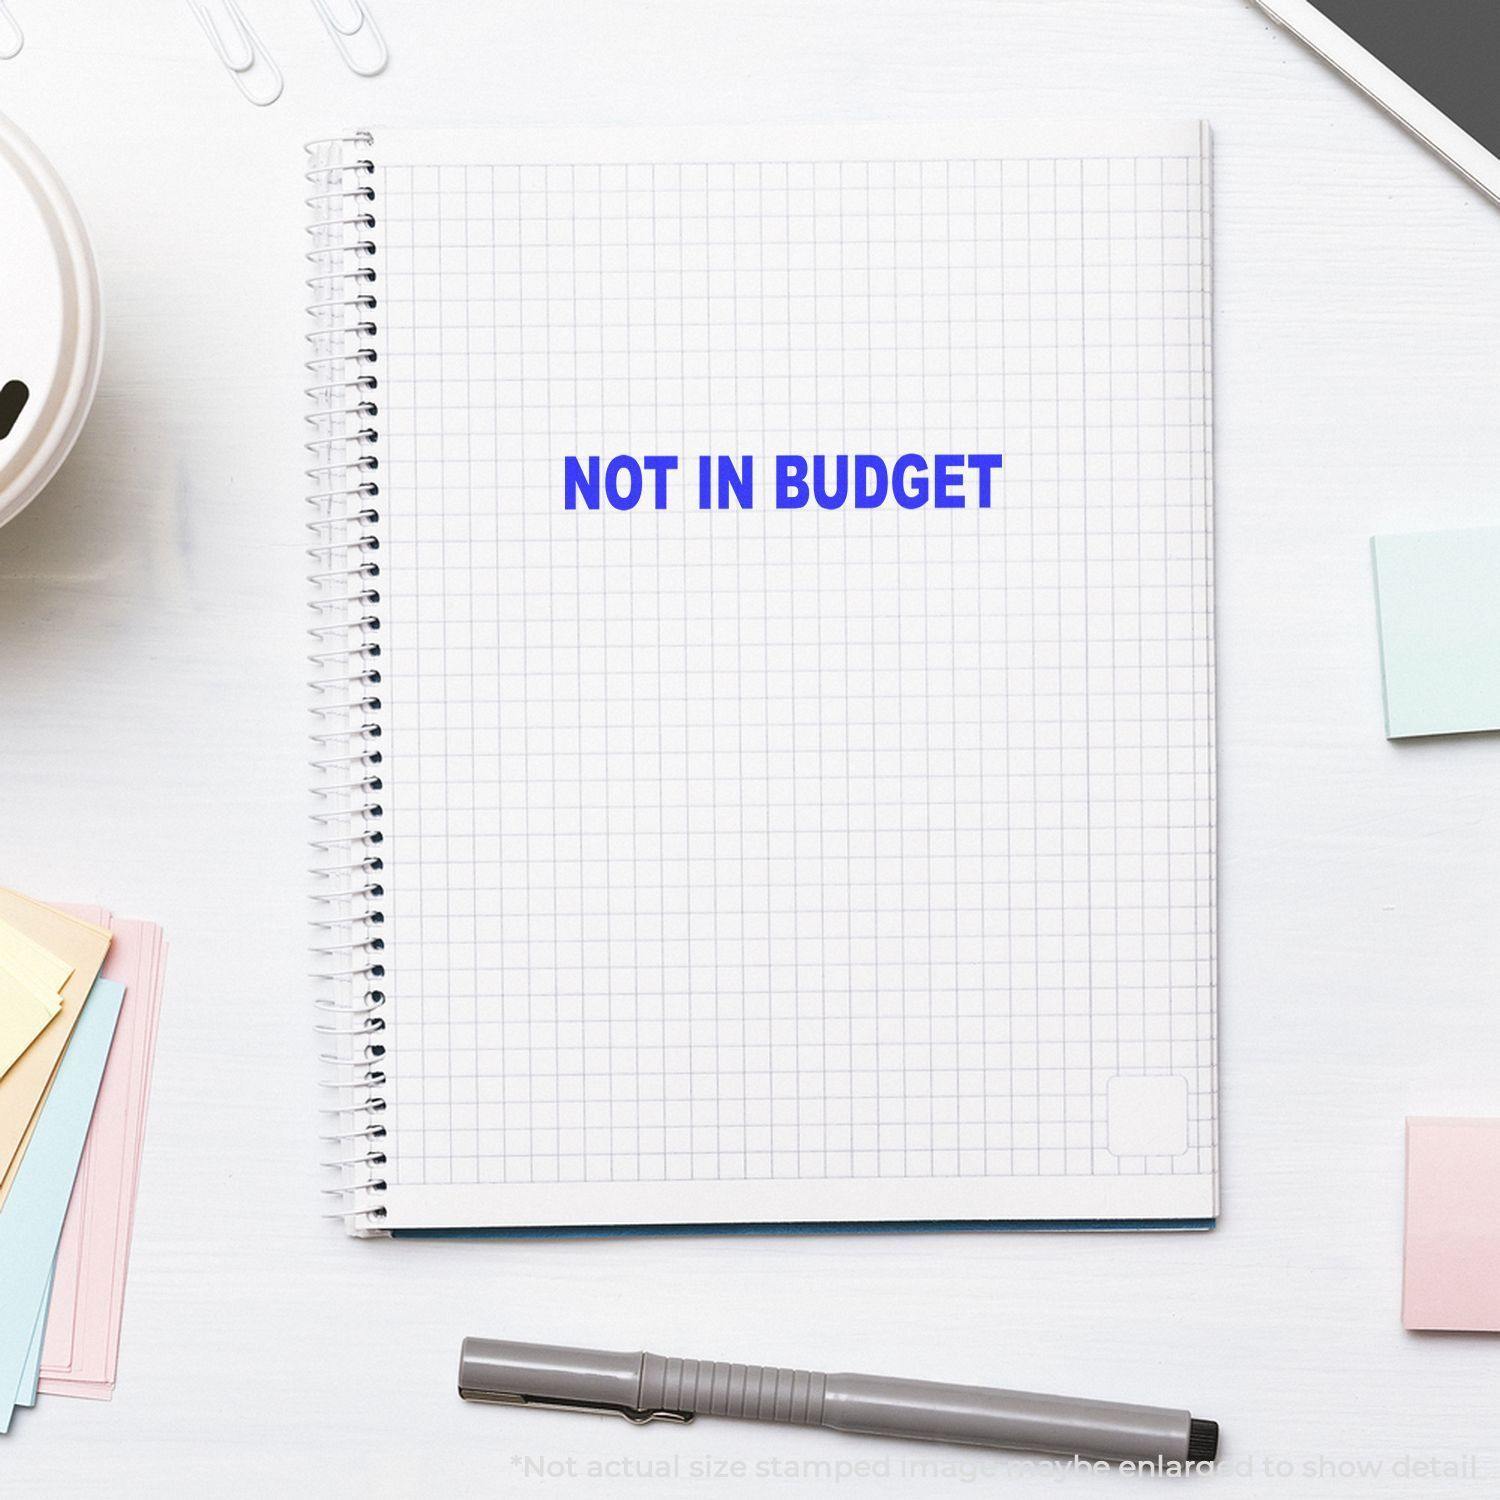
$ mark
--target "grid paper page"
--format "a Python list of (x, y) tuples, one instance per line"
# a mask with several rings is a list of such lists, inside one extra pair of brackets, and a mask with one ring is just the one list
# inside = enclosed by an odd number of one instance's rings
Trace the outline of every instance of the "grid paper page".
[[(403, 156), (400, 137), (376, 134), (379, 295), (391, 1224), (478, 1224), (928, 1218), (1153, 1218), (1212, 1214), (1215, 1143), (1214, 808), (1207, 161), (1196, 127), (1173, 150), (1108, 154), (480, 164), (482, 155)], [(992, 506), (775, 509), (769, 481), (775, 454), (1004, 453)], [(667, 509), (564, 509), (566, 456), (679, 454)], [(695, 468), (700, 454), (753, 458), (755, 508), (698, 509)]]

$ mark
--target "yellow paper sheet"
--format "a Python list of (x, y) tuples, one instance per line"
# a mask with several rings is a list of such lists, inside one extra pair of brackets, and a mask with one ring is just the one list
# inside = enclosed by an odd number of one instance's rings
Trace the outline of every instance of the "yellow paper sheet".
[(74, 966), (35, 942), (11, 923), (0, 919), (0, 967), (22, 978), (33, 978), (45, 987), (48, 993), (58, 995), (72, 974)]
[(10, 890), (0, 889), (0, 919), (18, 929), (24, 937), (70, 966), (73, 972), (61, 990), (61, 1011), (0, 1079), (0, 1206), (4, 1201), (62, 1054), (109, 947), (110, 935), (106, 929), (82, 922)]
[(61, 999), (57, 993), (48, 993), (43, 985), (33, 980), (23, 979), (0, 965), (0, 1078), (4, 1075), (60, 1011)]

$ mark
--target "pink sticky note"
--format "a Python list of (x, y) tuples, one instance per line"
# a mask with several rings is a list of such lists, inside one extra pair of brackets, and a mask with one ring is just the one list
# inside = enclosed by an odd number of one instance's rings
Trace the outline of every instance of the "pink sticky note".
[(1500, 1331), (1500, 1118), (1411, 1118), (1407, 1120), (1407, 1171), (1403, 1326), (1415, 1330)]
[(160, 1003), (164, 947), (161, 930), (154, 925), (102, 915), (95, 919), (110, 927), (115, 937), (107, 961), (111, 976), (126, 985), (126, 995), (59, 1246), (41, 1367), (41, 1392), (108, 1399), (115, 1382), (134, 1211)]

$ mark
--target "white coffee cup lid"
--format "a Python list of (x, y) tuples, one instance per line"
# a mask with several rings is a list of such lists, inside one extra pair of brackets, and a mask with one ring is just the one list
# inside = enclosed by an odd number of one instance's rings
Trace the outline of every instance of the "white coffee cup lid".
[(12, 123), (0, 115), (0, 225), (5, 225), (6, 263), (0, 283), (0, 493), (0, 525), (22, 510), (50, 479), (78, 437), (97, 385), (102, 345), (102, 325), (97, 272), (82, 222), (61, 181), (39, 151)]

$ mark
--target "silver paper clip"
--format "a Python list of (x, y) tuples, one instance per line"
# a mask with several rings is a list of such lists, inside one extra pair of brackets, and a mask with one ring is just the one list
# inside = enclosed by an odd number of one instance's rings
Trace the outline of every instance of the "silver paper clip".
[[(374, 76), (383, 71), (389, 60), (388, 47), (365, 0), (345, 0), (352, 12), (352, 20), (335, 10), (332, 0), (313, 0), (314, 7), (347, 67), (358, 76)], [(356, 41), (363, 44), (356, 50)]]
[(24, 46), (24, 35), (19, 24), (10, 11), (4, 0), (0, 0), (0, 59), (8, 60), (18, 55)]
[[(269, 105), (279, 98), (284, 84), (283, 76), (239, 6), (238, 0), (221, 0), (222, 7), (237, 33), (232, 46), (203, 0), (189, 0), (190, 7), (240, 92), (249, 102), (260, 107)], [(251, 80), (264, 75), (261, 87), (254, 86)]]

